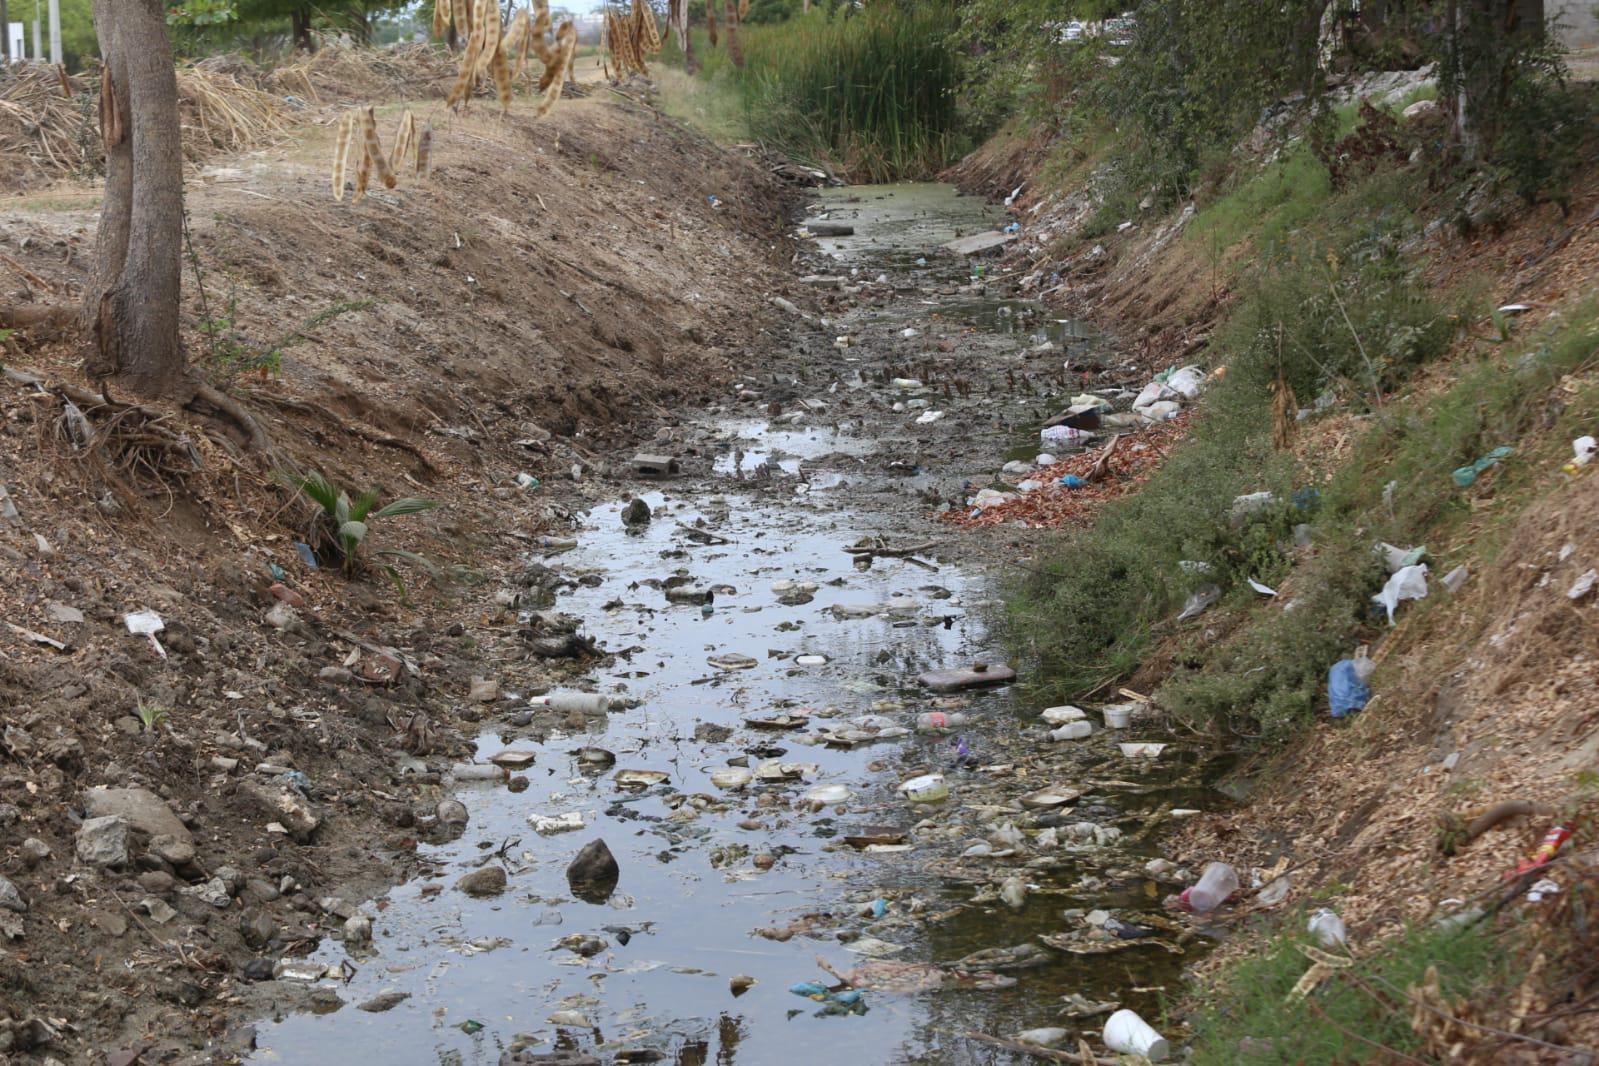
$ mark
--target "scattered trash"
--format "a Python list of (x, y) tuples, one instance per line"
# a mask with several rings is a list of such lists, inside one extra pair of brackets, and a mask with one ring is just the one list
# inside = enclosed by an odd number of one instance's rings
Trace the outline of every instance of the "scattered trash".
[(1276, 495), (1268, 490), (1235, 497), (1229, 511), (1229, 516), (1235, 522), (1260, 512), (1276, 502)]
[(728, 672), (752, 669), (759, 665), (758, 660), (740, 653), (724, 653), (719, 655), (708, 657), (707, 663), (717, 669)]
[(1151, 758), (1158, 758), (1168, 745), (1164, 743), (1120, 743), (1118, 746), (1125, 757), (1136, 759)]
[(1320, 908), (1313, 913), (1308, 922), (1307, 930), (1317, 941), (1320, 946), (1327, 949), (1340, 949), (1347, 948), (1346, 931), (1343, 921), (1335, 912), (1327, 908)]
[(1403, 568), (1417, 564), (1428, 554), (1425, 546), (1402, 548), (1380, 541), (1374, 548), (1374, 552), (1383, 558), (1387, 570), (1391, 574)]
[(530, 705), (546, 707), (553, 711), (563, 713), (596, 714), (606, 713), (610, 708), (608, 699), (605, 695), (577, 692), (556, 692), (545, 695), (532, 697), (528, 701)]
[(1573, 458), (1562, 468), (1569, 473), (1573, 473), (1589, 464), (1599, 450), (1599, 440), (1592, 436), (1582, 436), (1572, 441), (1573, 453)]
[(1051, 741), (1064, 741), (1085, 739), (1091, 736), (1093, 732), (1092, 724), (1086, 720), (1078, 720), (1065, 723), (1049, 733)]
[(1222, 862), (1210, 862), (1204, 869), (1198, 882), (1179, 895), (1179, 902), (1185, 909), (1198, 914), (1206, 914), (1222, 904), (1240, 888), (1240, 882), (1232, 865)]
[(1133, 1010), (1121, 1009), (1112, 1014), (1103, 1028), (1102, 1037), (1107, 1047), (1116, 1052), (1143, 1056), (1151, 1061), (1161, 1061), (1168, 1057), (1170, 1052), (1168, 1043)]
[(978, 662), (968, 669), (933, 671), (922, 673), (918, 679), (920, 684), (934, 692), (952, 692), (972, 688), (1006, 684), (1016, 679), (1016, 671), (1008, 666), (995, 666)]
[(1275, 597), (1277, 594), (1276, 590), (1252, 578), (1248, 578), (1248, 583), (1253, 590), (1262, 595), (1271, 596)]
[(839, 784), (816, 785), (798, 797), (802, 806), (815, 809), (841, 804), (849, 799), (851, 792), (846, 786)]
[(1520, 861), (1511, 876), (1517, 875), (1543, 866), (1551, 862), (1572, 835), (1572, 830), (1564, 825), (1556, 824), (1548, 830), (1533, 855)]
[(712, 784), (718, 788), (726, 790), (734, 790), (743, 788), (753, 780), (753, 775), (750, 770), (740, 767), (733, 767), (716, 770), (710, 773), (709, 777)]
[(1390, 626), (1394, 625), (1394, 612), (1400, 601), (1425, 598), (1428, 592), (1427, 577), (1429, 570), (1427, 564), (1422, 563), (1404, 567), (1393, 574), (1385, 584), (1380, 593), (1371, 598), (1385, 609)]
[(639, 453), (631, 461), (635, 473), (640, 476), (655, 478), (664, 478), (681, 474), (681, 464), (677, 458), (667, 455)]
[(907, 799), (914, 803), (938, 802), (947, 798), (949, 794), (948, 786), (942, 774), (929, 774), (907, 780), (899, 786), (899, 790), (906, 795)]
[(1456, 485), (1462, 488), (1470, 487), (1484, 471), (1494, 466), (1513, 453), (1514, 449), (1507, 446), (1501, 446), (1492, 450), (1471, 464), (1455, 469), (1451, 475)]
[(1364, 709), (1372, 694), (1366, 683), (1375, 669), (1375, 662), (1365, 655), (1363, 648), (1354, 658), (1340, 660), (1328, 672), (1328, 692), (1331, 717), (1340, 718), (1351, 712)]
[(1104, 707), (1102, 713), (1107, 728), (1119, 730), (1129, 728), (1136, 706), (1135, 704), (1122, 704)]
[(1219, 585), (1211, 583), (1200, 587), (1187, 598), (1183, 609), (1177, 617), (1177, 621), (1184, 621), (1197, 616), (1220, 599), (1222, 594), (1222, 590)]
[(916, 731), (925, 734), (943, 734), (966, 725), (969, 717), (962, 713), (924, 712), (917, 717)]
[(666, 782), (670, 776), (664, 771), (640, 770), (620, 770), (614, 775), (613, 779), (618, 787), (631, 790), (648, 788)]
[(1458, 593), (1459, 589), (1464, 585), (1469, 576), (1469, 570), (1464, 564), (1453, 569), (1441, 579), (1441, 583), (1450, 594)]
[(1546, 878), (1537, 881), (1530, 888), (1525, 898), (1528, 903), (1540, 903), (1545, 899), (1560, 892), (1560, 887), (1558, 883)]
[(165, 625), (159, 614), (151, 610), (142, 610), (124, 615), (124, 622), (130, 634), (145, 636), (153, 649), (164, 661), (167, 657), (167, 653), (156, 637), (157, 633), (164, 631)]
[(528, 823), (539, 835), (552, 835), (584, 829), (586, 822), (581, 812), (570, 812), (550, 817), (536, 813), (528, 815)]
[(1599, 571), (1591, 568), (1577, 578), (1575, 582), (1569, 587), (1566, 594), (1568, 598), (1573, 601), (1581, 600), (1590, 594), (1599, 580)]

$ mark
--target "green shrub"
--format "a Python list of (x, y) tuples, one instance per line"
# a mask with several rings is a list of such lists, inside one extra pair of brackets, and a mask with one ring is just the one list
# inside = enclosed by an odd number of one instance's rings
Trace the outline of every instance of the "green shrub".
[(1288, 1002), (1288, 994), (1312, 963), (1297, 947), (1309, 943), (1303, 912), (1287, 919), (1287, 931), (1215, 975), (1193, 1028), (1197, 1035), (1190, 1060), (1191, 1066), (1275, 1066), (1282, 1063), (1324, 1066), (1383, 1060), (1373, 1044), (1404, 1054), (1426, 1055), (1424, 1041), (1410, 1028), (1412, 1010), (1403, 1002), (1407, 987), (1424, 982), (1430, 967), (1436, 967), (1442, 992), (1449, 998), (1506, 994), (1519, 980), (1508, 945), (1515, 941), (1479, 924), (1457, 929), (1413, 927), (1358, 958), (1348, 970), (1340, 970), (1309, 995), (1308, 1003)]

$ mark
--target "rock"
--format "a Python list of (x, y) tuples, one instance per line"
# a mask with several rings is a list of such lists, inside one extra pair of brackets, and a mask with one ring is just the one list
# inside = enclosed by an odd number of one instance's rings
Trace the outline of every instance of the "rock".
[(121, 816), (136, 830), (151, 837), (166, 836), (183, 841), (192, 841), (192, 833), (158, 795), (146, 789), (96, 787), (88, 790), (84, 796), (85, 815), (89, 818)]
[(603, 840), (596, 839), (583, 847), (566, 870), (569, 887), (578, 898), (590, 902), (601, 903), (607, 901), (619, 882), (619, 866), (613, 854)]
[(501, 866), (487, 866), (462, 876), (456, 883), (457, 888), (469, 895), (483, 897), (498, 895), (504, 891), (507, 885), (506, 871)]
[(436, 816), (439, 823), (446, 826), (463, 826), (467, 824), (469, 816), (467, 809), (464, 804), (457, 800), (451, 799), (439, 800), (436, 809)]
[(373, 924), (371, 919), (364, 915), (358, 914), (346, 920), (343, 930), (344, 942), (347, 946), (358, 946), (368, 944), (372, 939)]
[(237, 795), (262, 818), (279, 823), (296, 841), (307, 842), (320, 824), (320, 817), (307, 799), (296, 791), (280, 786), (275, 787), (246, 782), (240, 784)]
[(640, 497), (635, 497), (622, 509), (621, 518), (625, 526), (633, 527), (648, 524), (652, 518), (652, 513), (648, 504)]
[(187, 839), (180, 839), (164, 834), (152, 838), (148, 848), (149, 852), (176, 868), (184, 868), (192, 865), (196, 858), (196, 852), (192, 843)]
[(177, 886), (177, 880), (173, 875), (163, 870), (155, 870), (140, 873), (137, 880), (141, 887), (148, 892), (158, 894), (164, 894), (172, 892)]
[(999, 892), (1001, 900), (1012, 910), (1021, 910), (1024, 905), (1027, 892), (1026, 882), (1022, 878), (1012, 876), (1004, 881)]
[(381, 992), (372, 998), (358, 1005), (359, 1010), (370, 1013), (380, 1013), (385, 1012), (393, 1008), (410, 997), (410, 993), (394, 991)]
[(258, 958), (248, 960), (242, 968), (241, 975), (246, 981), (259, 982), (274, 979), (274, 965), (271, 960)]
[(130, 822), (119, 814), (86, 819), (77, 832), (75, 839), (75, 849), (78, 860), (93, 866), (124, 866), (130, 861), (129, 840)]
[(245, 883), (241, 891), (253, 901), (261, 903), (269, 903), (279, 899), (281, 894), (278, 888), (269, 882), (259, 878), (249, 878)]
[(13, 804), (7, 803), (0, 803), (0, 829), (7, 828), (17, 823), (21, 817), (21, 810)]
[(266, 947), (277, 933), (276, 925), (268, 914), (261, 910), (257, 910), (252, 914), (240, 920), (240, 936), (251, 949), (260, 950)]
[(745, 975), (737, 975), (730, 979), (729, 985), (731, 994), (735, 997), (740, 996), (757, 984), (756, 978)]
[(38, 838), (30, 837), (23, 841), (20, 850), (23, 862), (30, 867), (38, 864), (50, 858), (52, 854), (50, 847)]
[(328, 666), (321, 668), (318, 672), (318, 678), (323, 681), (336, 684), (344, 684), (354, 681), (354, 673), (343, 666)]
[(1438, 105), (1436, 100), (1431, 99), (1417, 100), (1403, 109), (1402, 115), (1407, 121), (1438, 111)]
[(18, 888), (7, 878), (0, 876), (0, 909), (18, 913), (24, 913), (29, 909)]

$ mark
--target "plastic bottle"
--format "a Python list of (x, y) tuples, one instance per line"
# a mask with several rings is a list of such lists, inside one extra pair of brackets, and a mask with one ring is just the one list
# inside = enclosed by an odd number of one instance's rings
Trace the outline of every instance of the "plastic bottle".
[(575, 538), (567, 538), (548, 536), (542, 536), (537, 539), (540, 546), (549, 551), (565, 551), (577, 548), (577, 542)]
[(530, 705), (548, 707), (552, 710), (563, 713), (602, 714), (609, 711), (609, 700), (605, 695), (579, 692), (557, 692), (546, 695), (529, 698)]
[(1135, 1012), (1128, 1009), (1121, 1009), (1112, 1014), (1104, 1025), (1103, 1040), (1110, 1049), (1119, 1053), (1141, 1055), (1152, 1061), (1160, 1061), (1168, 1057), (1170, 1050), (1167, 1041)]
[(1067, 723), (1052, 731), (1049, 735), (1051, 740), (1059, 741), (1085, 739), (1091, 735), (1093, 731), (1092, 724), (1085, 720), (1080, 720)]
[(1198, 882), (1184, 893), (1182, 897), (1194, 913), (1203, 914), (1211, 912), (1239, 889), (1240, 883), (1233, 866), (1222, 862), (1211, 862), (1205, 868)]
[(967, 715), (960, 713), (928, 712), (918, 715), (916, 727), (917, 732), (927, 734), (942, 734), (961, 727), (967, 723), (968, 719)]

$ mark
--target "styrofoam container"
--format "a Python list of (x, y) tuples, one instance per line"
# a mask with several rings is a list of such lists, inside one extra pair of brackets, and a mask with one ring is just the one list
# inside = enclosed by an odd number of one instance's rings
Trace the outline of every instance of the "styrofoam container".
[(912, 802), (938, 802), (948, 797), (949, 791), (947, 783), (942, 774), (929, 774), (906, 780), (898, 788)]
[(1120, 743), (1119, 747), (1124, 756), (1130, 758), (1157, 758), (1167, 745), (1163, 743)]
[(1064, 705), (1045, 709), (1041, 714), (1042, 719), (1052, 725), (1063, 725), (1071, 722), (1083, 720), (1088, 717), (1086, 712), (1074, 706)]
[(1170, 1055), (1169, 1043), (1135, 1012), (1128, 1009), (1121, 1009), (1112, 1014), (1105, 1024), (1103, 1032), (1103, 1040), (1110, 1049), (1120, 1053), (1141, 1055), (1152, 1061), (1162, 1061)]
[(1110, 729), (1125, 729), (1130, 725), (1133, 714), (1133, 706), (1125, 705), (1119, 705), (1103, 707), (1103, 714), (1106, 727)]

